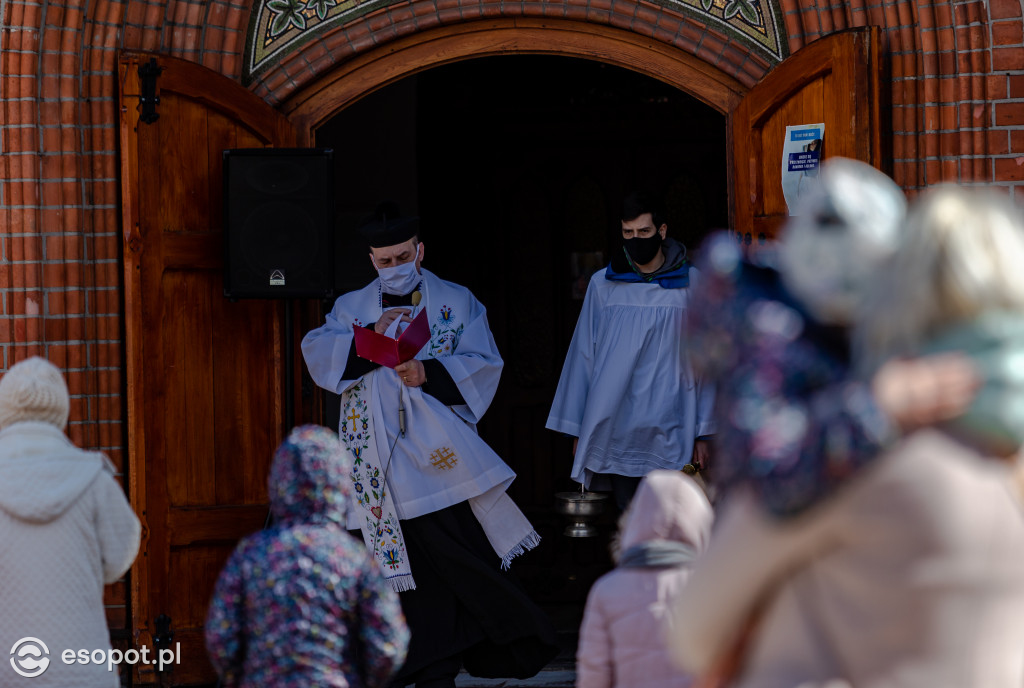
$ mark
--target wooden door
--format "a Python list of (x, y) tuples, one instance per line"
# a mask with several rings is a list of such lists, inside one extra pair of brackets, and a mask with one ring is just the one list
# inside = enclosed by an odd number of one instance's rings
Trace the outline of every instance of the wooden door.
[[(283, 309), (280, 301), (229, 301), (223, 296), (222, 151), (227, 148), (295, 145), (295, 133), (285, 118), (239, 85), (199, 65), (160, 55), (124, 54), (119, 59), (124, 279), (126, 320), (129, 475), (130, 500), (144, 524), (142, 548), (131, 573), (131, 622), (136, 648), (154, 648), (160, 615), (168, 617), (174, 643), (180, 643), (180, 664), (168, 675), (158, 676), (153, 667), (137, 666), (136, 682), (181, 685), (215, 680), (204, 649), (202, 631), (208, 600), (220, 569), (240, 536), (263, 528), (267, 514), (266, 478), (271, 454), (284, 433), (283, 390)], [(144, 122), (140, 99), (144, 86), (140, 71), (152, 63), (158, 67), (156, 121)]]
[(862, 160), (879, 168), (882, 163), (881, 108), (881, 33), (877, 27), (864, 27), (829, 35), (806, 46), (779, 65), (750, 90), (730, 117), (733, 190), (731, 226), (738, 232), (773, 236), (786, 217), (787, 209), (781, 186), (781, 167), (786, 126), (824, 122), (823, 157), (840, 156)]

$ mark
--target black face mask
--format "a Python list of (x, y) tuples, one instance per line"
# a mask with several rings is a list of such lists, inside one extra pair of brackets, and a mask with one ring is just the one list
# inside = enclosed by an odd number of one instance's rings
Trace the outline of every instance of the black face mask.
[(650, 237), (635, 237), (623, 240), (623, 244), (625, 249), (633, 263), (637, 265), (645, 265), (651, 262), (655, 257), (662, 246), (663, 240), (660, 232), (656, 232)]

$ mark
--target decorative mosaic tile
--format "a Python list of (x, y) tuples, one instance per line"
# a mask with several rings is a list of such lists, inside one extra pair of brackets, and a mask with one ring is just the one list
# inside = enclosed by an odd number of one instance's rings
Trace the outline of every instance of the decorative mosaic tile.
[[(405, 4), (405, 0), (255, 0), (246, 42), (244, 83), (248, 84), (258, 75), (300, 48), (309, 40), (334, 28), (348, 23), (371, 12), (393, 4)], [(782, 23), (778, 0), (651, 0), (658, 5), (693, 16), (703, 22), (718, 28), (771, 62), (778, 62), (785, 58), (788, 50), (780, 35)]]
[(788, 56), (788, 43), (781, 37), (784, 28), (779, 0), (650, 0), (661, 6), (695, 16), (704, 23), (717, 28), (758, 53), (774, 64), (783, 60)]

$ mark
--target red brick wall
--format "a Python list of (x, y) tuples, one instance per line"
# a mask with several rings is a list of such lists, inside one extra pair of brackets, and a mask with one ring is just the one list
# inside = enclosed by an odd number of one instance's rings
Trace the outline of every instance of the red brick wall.
[[(64, 371), (73, 400), (68, 434), (79, 445), (103, 450), (120, 466), (123, 462), (122, 391), (123, 386), (118, 253), (118, 220), (112, 56), (117, 27), (99, 27), (83, 14), (82, 5), (72, 2), (64, 6), (18, 1), (5, 3), (0, 25), (0, 210), (0, 363), (5, 368), (30, 355), (46, 356)], [(114, 628), (125, 625), (124, 585), (108, 588), (109, 618)]]
[(782, 0), (792, 50), (830, 32), (857, 25), (876, 24), (885, 27), (892, 72), (893, 173), (896, 181), (909, 191), (942, 182), (985, 182), (1007, 187), (1015, 194), (1024, 178), (1024, 43), (1020, 0), (971, 0), (964, 2), (866, 2), (859, 0), (819, 4), (795, 0)]
[[(5, 0), (0, 21), (0, 315), (0, 371), (31, 354), (45, 355), (65, 371), (74, 400), (69, 434), (79, 445), (104, 450), (121, 466), (124, 461), (124, 385), (119, 254), (116, 51), (123, 48), (162, 52), (197, 62), (238, 80), (249, 14), (246, 2), (155, 0), (38, 2), (34, 0)], [(903, 0), (781, 0), (791, 51), (827, 33), (870, 23), (883, 26), (892, 66), (893, 173), (908, 191), (941, 181), (992, 182), (1014, 190), (1024, 186), (1024, 34), (1020, 0), (910, 2)], [(409, 34), (445, 24), (505, 16), (553, 17), (615, 26), (676, 46), (715, 64), (747, 86), (756, 82), (770, 66), (719, 32), (656, 5), (618, 0), (511, 2), (504, 0), (418, 0), (375, 13), (312, 42), (253, 85), (254, 92), (275, 105), (349, 57)], [(108, 589), (111, 625), (123, 628), (125, 589), (122, 584)]]

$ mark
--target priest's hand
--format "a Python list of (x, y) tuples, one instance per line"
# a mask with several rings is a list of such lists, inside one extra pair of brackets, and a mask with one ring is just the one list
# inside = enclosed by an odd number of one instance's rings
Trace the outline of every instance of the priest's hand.
[(374, 330), (380, 334), (384, 334), (393, 321), (401, 317), (404, 322), (412, 323), (410, 316), (412, 310), (404, 308), (396, 308), (385, 311), (375, 325)]
[(412, 359), (399, 365), (394, 368), (395, 372), (400, 376), (406, 386), (411, 387), (417, 387), (423, 385), (426, 381), (425, 369), (423, 364), (420, 360)]

